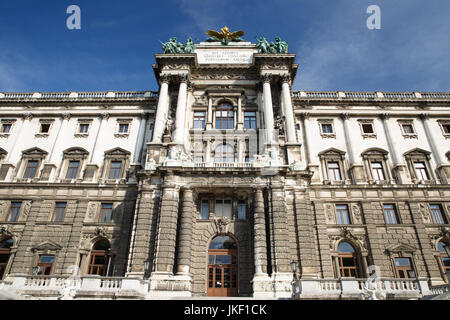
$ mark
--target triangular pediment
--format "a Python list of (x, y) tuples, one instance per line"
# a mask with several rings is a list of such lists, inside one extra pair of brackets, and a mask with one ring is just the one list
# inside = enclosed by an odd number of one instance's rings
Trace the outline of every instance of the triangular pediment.
[(62, 246), (50, 241), (45, 241), (33, 247), (32, 249), (36, 251), (57, 251), (62, 249)]
[(46, 155), (49, 153), (44, 150), (37, 147), (35, 147), (22, 151), (22, 154), (27, 155)]
[(323, 151), (318, 154), (320, 155), (345, 155), (346, 152), (340, 150), (335, 148), (330, 148), (328, 149)]
[(418, 155), (416, 154), (424, 155), (422, 154), (430, 155), (431, 153), (432, 152), (423, 149), (417, 148), (415, 148), (411, 150), (404, 153), (404, 155)]
[(66, 155), (80, 155), (85, 156), (89, 154), (89, 152), (83, 148), (79, 147), (74, 147), (65, 150), (62, 152)]
[(116, 148), (114, 148), (104, 152), (106, 153), (104, 154), (111, 155), (129, 155), (132, 153), (128, 151), (119, 147)]
[(388, 247), (387, 250), (390, 252), (415, 252), (417, 249), (414, 247), (408, 244), (403, 243), (399, 242), (401, 243), (394, 244)]
[(385, 150), (380, 148), (370, 148), (361, 153), (363, 155), (370, 155), (381, 154), (385, 155), (388, 154), (388, 151)]

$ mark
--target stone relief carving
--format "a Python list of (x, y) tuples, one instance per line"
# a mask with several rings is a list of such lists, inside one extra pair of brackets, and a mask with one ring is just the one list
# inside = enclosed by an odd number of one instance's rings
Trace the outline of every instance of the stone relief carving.
[(423, 220), (427, 223), (431, 223), (431, 219), (430, 214), (428, 211), (427, 206), (423, 203), (419, 203), (419, 210), (418, 210), (420, 215), (421, 215)]
[(89, 204), (88, 215), (89, 218), (93, 219), (95, 217), (97, 210), (97, 203), (93, 202)]
[(0, 201), (0, 219), (4, 219), (7, 209), (8, 205), (6, 201)]
[(358, 224), (362, 223), (361, 209), (360, 208), (359, 204), (352, 204), (352, 210), (354, 222)]
[(227, 233), (228, 231), (228, 227), (230, 223), (230, 219), (229, 219), (225, 217), (217, 217), (219, 218), (214, 218), (214, 222), (218, 233)]
[(335, 218), (335, 214), (333, 205), (329, 204), (326, 204), (325, 206), (325, 210), (327, 221), (327, 222), (331, 224), (335, 224), (336, 223)]
[(26, 201), (28, 202), (25, 202), (24, 206), (23, 213), (25, 217), (28, 217), (29, 211), (30, 213), (31, 205), (31, 201)]

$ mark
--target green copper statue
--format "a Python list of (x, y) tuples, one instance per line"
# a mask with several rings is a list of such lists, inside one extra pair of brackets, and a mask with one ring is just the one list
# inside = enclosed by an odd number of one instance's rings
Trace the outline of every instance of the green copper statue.
[(259, 37), (261, 38), (255, 37), (258, 42), (257, 46), (258, 50), (258, 53), (269, 53), (273, 54), (280, 53), (288, 53), (288, 43), (284, 41), (283, 41), (278, 37), (275, 38), (275, 42), (268, 42), (265, 37)]
[(186, 44), (181, 44), (183, 43), (178, 42), (176, 37), (172, 37), (174, 38), (170, 38), (168, 42), (161, 42), (162, 46), (163, 53), (168, 54), (177, 54), (190, 53), (194, 53), (195, 48), (195, 44), (193, 43), (192, 38), (188, 38)]

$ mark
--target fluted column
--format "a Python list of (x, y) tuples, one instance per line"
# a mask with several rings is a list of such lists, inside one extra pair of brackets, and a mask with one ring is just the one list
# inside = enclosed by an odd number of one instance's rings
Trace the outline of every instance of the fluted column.
[(193, 193), (191, 189), (184, 189), (182, 193), (182, 204), (181, 223), (179, 235), (179, 251), (177, 265), (177, 274), (189, 274), (190, 272), (192, 240), (192, 227), (193, 223), (192, 219), (193, 205)]
[(262, 78), (263, 86), (264, 108), (264, 118), (266, 137), (266, 143), (271, 144), (273, 143), (273, 135), (274, 121), (272, 101), (271, 87), (270, 83), (272, 76), (271, 74), (265, 74), (260, 78)]
[(266, 274), (267, 272), (267, 259), (266, 236), (265, 213), (264, 205), (263, 192), (262, 188), (257, 188), (255, 194), (254, 224), (254, 251), (255, 271), (255, 275)]
[(172, 273), (174, 264), (176, 243), (176, 237), (178, 217), (179, 193), (179, 189), (175, 186), (165, 186), (163, 190), (162, 200), (160, 214), (158, 230), (158, 243), (156, 255), (156, 261), (155, 272)]
[(169, 105), (168, 89), (169, 83), (169, 75), (161, 75), (160, 78), (161, 85), (160, 88), (158, 103), (156, 115), (155, 120), (155, 124), (153, 132), (153, 136), (152, 143), (161, 143), (166, 120), (166, 116), (168, 111)]
[(186, 112), (187, 90), (188, 74), (182, 74), (179, 76), (180, 80), (179, 91), (178, 96), (176, 114), (175, 130), (173, 140), (177, 145), (182, 145), (184, 140), (184, 125), (186, 118)]
[(287, 143), (297, 143), (295, 128), (295, 124), (291, 98), (290, 89), (290, 80), (291, 80), (289, 75), (281, 75), (282, 90), (282, 94), (284, 105), (285, 117), (286, 123)]
[(433, 159), (434, 157), (437, 166), (439, 166), (443, 164), (441, 157), (440, 158), (439, 146), (436, 144), (430, 129), (429, 126), (429, 115), (425, 113), (424, 113), (420, 115), (420, 116), (424, 129), (425, 133), (431, 149), (432, 151)]

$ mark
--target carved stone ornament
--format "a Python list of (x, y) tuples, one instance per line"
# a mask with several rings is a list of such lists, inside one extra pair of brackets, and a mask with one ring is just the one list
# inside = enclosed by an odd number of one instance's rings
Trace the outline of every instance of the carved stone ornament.
[(24, 216), (27, 217), (30, 211), (31, 207), (31, 201), (29, 201), (25, 202), (25, 203), (23, 211)]
[(214, 222), (216, 226), (218, 234), (219, 233), (226, 233), (228, 232), (228, 228), (230, 221), (231, 220), (225, 217), (219, 217), (214, 219)]
[(0, 235), (3, 237), (11, 237), (12, 235), (12, 234), (9, 230), (9, 225), (0, 225)]
[(353, 216), (355, 223), (359, 223), (358, 224), (362, 222), (361, 211), (359, 204), (352, 204), (352, 210)]
[(94, 237), (103, 237), (107, 238), (107, 233), (105, 227), (96, 227), (94, 235)]
[(94, 203), (90, 203), (89, 206), (88, 214), (89, 218), (93, 218), (95, 216), (97, 209), (97, 203), (93, 202)]
[(418, 211), (425, 223), (431, 223), (431, 218), (426, 205), (424, 203), (420, 203), (418, 204), (419, 208)]
[(335, 223), (335, 213), (332, 205), (330, 204), (326, 204), (325, 207), (326, 216), (328, 223), (333, 224)]

